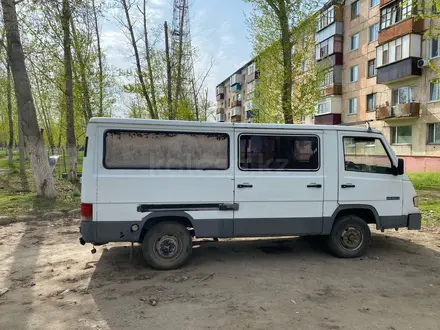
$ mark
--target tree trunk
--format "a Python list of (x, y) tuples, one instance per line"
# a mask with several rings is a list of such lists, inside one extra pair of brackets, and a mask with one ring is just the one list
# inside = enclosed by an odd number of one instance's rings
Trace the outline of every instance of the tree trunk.
[(70, 19), (70, 22), (72, 30), (73, 43), (76, 55), (78, 60), (79, 66), (79, 71), (82, 89), (84, 109), (86, 116), (86, 124), (93, 116), (90, 99), (89, 87), (87, 79), (86, 70), (86, 65), (83, 56), (81, 46), (78, 39), (73, 19)]
[(12, 97), (11, 78), (10, 63), (8, 59), (6, 59), (7, 63), (6, 67), (7, 71), (7, 107), (8, 117), (9, 133), (8, 154), (8, 164), (11, 165), (13, 164), (13, 157), (14, 135), (13, 117), (12, 112)]
[(18, 111), (18, 128), (19, 137), (18, 135), (19, 141), (19, 167), (20, 175), (25, 175), (25, 144), (23, 132), (21, 123), (22, 123), (20, 111)]
[(289, 22), (288, 16), (284, 0), (281, 1), (279, 1), (279, 7), (278, 16), (281, 29), (281, 42), (283, 54), (283, 73), (282, 96), (282, 106), (285, 124), (293, 124), (292, 99), (292, 86), (293, 82), (292, 69), (292, 45), (290, 33)]
[(99, 105), (98, 116), (100, 117), (104, 116), (103, 109), (103, 72), (102, 57), (100, 39), (100, 38), (97, 15), (95, 4), (95, 0), (92, 0), (93, 13), (94, 17), (95, 31), (97, 39), (98, 62), (99, 68)]
[(143, 76), (141, 66), (139, 54), (133, 29), (126, 0), (121, 0), (125, 13), (127, 22), (127, 26), (129, 30), (131, 41), (135, 56), (137, 71), (139, 81), (141, 85), (143, 95), (146, 101), (150, 116), (153, 119), (157, 119), (157, 115), (155, 112), (148, 93)]
[(35, 77), (36, 87), (37, 92), (40, 99), (41, 109), (41, 114), (43, 119), (43, 123), (45, 128), (49, 143), (49, 147), (51, 148), (51, 153), (53, 154), (54, 141), (53, 136), (52, 127), (48, 113), (47, 109), (47, 105), (45, 101), (44, 100), (43, 95), (41, 91), (40, 85), (38, 77)]
[(179, 102), (181, 93), (182, 86), (182, 82), (183, 48), (183, 32), (184, 20), (185, 14), (186, 0), (184, 0), (183, 3), (182, 7), (182, 11), (180, 19), (179, 34), (178, 55), (177, 71), (176, 84), (175, 100), (176, 104), (175, 108), (177, 112), (177, 110), (179, 106)]
[(62, 17), (61, 17), (63, 32), (64, 64), (65, 72), (65, 84), (66, 110), (66, 135), (68, 158), (68, 165), (67, 170), (69, 181), (76, 181), (77, 177), (76, 165), (77, 161), (76, 140), (74, 129), (74, 115), (73, 92), (72, 56), (71, 51), (70, 28), (71, 13), (70, 8), (69, 0), (63, 0), (62, 7)]
[(175, 115), (173, 113), (172, 89), (172, 74), (169, 45), (169, 40), (168, 25), (166, 21), (165, 21), (164, 25), (165, 35), (165, 49), (166, 55), (167, 77), (167, 92), (168, 116), (169, 120), (171, 120), (175, 119)]
[(146, 0), (144, 0), (143, 3), (143, 17), (144, 37), (146, 53), (147, 66), (151, 92), (152, 102), (153, 107), (156, 114), (158, 114), (157, 113), (156, 90), (155, 89), (154, 79), (151, 62), (151, 57), (148, 36), (147, 21), (146, 4)]
[(20, 117), (20, 124), (29, 154), (31, 168), (35, 184), (37, 195), (49, 198), (56, 198), (56, 192), (51, 171), (49, 165), (45, 143), (38, 125), (37, 117), (29, 79), (25, 63), (24, 54), (21, 42), (15, 0), (1, 0), (2, 7), (3, 11), (4, 25), (6, 31), (7, 41), (8, 55), (11, 65), (11, 69), (13, 77), (18, 110)]

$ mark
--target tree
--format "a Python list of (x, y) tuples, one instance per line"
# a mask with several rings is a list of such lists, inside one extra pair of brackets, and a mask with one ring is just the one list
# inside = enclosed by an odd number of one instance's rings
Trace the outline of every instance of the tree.
[(6, 30), (7, 46), (9, 60), (14, 81), (15, 92), (18, 110), (20, 117), (20, 123), (30, 160), (30, 164), (36, 188), (36, 192), (38, 196), (50, 198), (56, 197), (56, 192), (51, 171), (49, 165), (45, 143), (42, 133), (39, 128), (30, 82), (25, 62), (25, 59), (20, 34), (16, 8), (16, 2), (13, 0), (1, 0), (5, 30)]
[(149, 113), (151, 118), (154, 119), (158, 118), (150, 98), (150, 94), (148, 93), (143, 74), (140, 59), (138, 48), (130, 15), (130, 9), (132, 5), (131, 3), (127, 3), (127, 0), (121, 0), (121, 3), (125, 12), (126, 22), (124, 25), (129, 32), (130, 36), (131, 43), (135, 57), (137, 72), (138, 79), (142, 89), (142, 93), (147, 103)]
[[(260, 97), (258, 104), (260, 115), (257, 119), (275, 121), (281, 121), (280, 113), (276, 111), (270, 115), (271, 109), (279, 109), (281, 103), (281, 110), (282, 120), (286, 123), (293, 123), (299, 109), (293, 107), (294, 83), (293, 75), (301, 66), (311, 52), (310, 47), (299, 48), (292, 57), (292, 52), (294, 46), (304, 34), (310, 33), (311, 29), (315, 27), (316, 15), (312, 13), (317, 9), (318, 2), (314, 0), (310, 1), (302, 0), (244, 0), (254, 5), (254, 11), (248, 22), (252, 34), (254, 50), (258, 58), (257, 65), (261, 79), (266, 79), (263, 82), (259, 81), (257, 89), (256, 98)], [(295, 87), (302, 95), (306, 89), (299, 85)]]
[(62, 10), (61, 23), (63, 31), (64, 68), (65, 72), (65, 94), (67, 110), (66, 115), (66, 134), (67, 146), (68, 164), (67, 168), (68, 172), (68, 179), (72, 181), (77, 181), (77, 172), (76, 168), (77, 162), (77, 153), (76, 144), (74, 115), (73, 84), (72, 62), (71, 43), (70, 25), (71, 19), (71, 12), (69, 0), (63, 0), (62, 5)]
[(95, 29), (97, 44), (98, 59), (99, 71), (99, 107), (98, 116), (101, 117), (104, 115), (103, 106), (103, 99), (104, 79), (103, 68), (102, 53), (100, 40), (100, 36), (98, 22), (98, 17), (97, 10), (95, 4), (95, 0), (92, 0), (92, 5), (94, 21)]
[[(416, 20), (420, 19), (425, 20), (425, 26), (424, 39), (429, 41), (430, 40), (438, 40), (440, 37), (440, 0), (418, 0), (415, 4), (417, 7), (416, 15), (415, 13), (414, 18)], [(436, 60), (429, 59), (429, 66), (436, 74), (440, 78), (440, 62)], [(409, 0), (401, 5), (407, 5)], [(431, 54), (427, 57), (431, 59)]]

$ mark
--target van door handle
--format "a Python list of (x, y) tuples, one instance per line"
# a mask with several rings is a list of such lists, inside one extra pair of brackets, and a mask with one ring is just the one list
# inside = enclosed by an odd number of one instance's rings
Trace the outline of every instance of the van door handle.
[(253, 186), (253, 185), (246, 183), (242, 184), (238, 184), (237, 187), (240, 188), (252, 188)]
[(348, 184), (343, 184), (342, 183), (341, 188), (353, 188), (356, 186), (350, 183), (346, 183)]
[(322, 185), (321, 184), (311, 183), (312, 184), (308, 184), (307, 187), (310, 188), (322, 188)]

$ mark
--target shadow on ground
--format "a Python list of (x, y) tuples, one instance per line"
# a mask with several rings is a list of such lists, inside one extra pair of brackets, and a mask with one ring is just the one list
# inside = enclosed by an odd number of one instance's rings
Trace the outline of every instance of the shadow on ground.
[[(290, 309), (297, 304), (291, 297), (295, 297), (303, 303), (295, 308), (311, 317), (304, 329), (346, 329), (353, 328), (353, 320), (343, 315), (351, 309), (363, 315), (352, 315), (356, 318), (365, 318), (365, 323), (357, 329), (375, 328), (375, 322), (388, 322), (390, 329), (402, 325), (414, 324), (416, 328), (435, 329), (433, 325), (438, 324), (437, 309), (440, 305), (436, 297), (440, 292), (440, 254), (436, 251), (408, 240), (378, 234), (373, 236), (371, 247), (365, 257), (353, 259), (337, 259), (325, 252), (319, 242), (302, 238), (290, 238), (263, 240), (234, 240), (196, 244), (190, 264), (181, 269), (170, 271), (157, 271), (148, 267), (143, 259), (140, 246), (135, 246), (133, 260), (129, 259), (130, 247), (116, 246), (106, 248), (97, 264), (89, 285), (90, 292), (108, 326), (115, 330), (124, 327), (141, 327), (147, 318), (150, 326), (161, 326), (171, 329), (176, 328), (206, 329), (250, 327), (261, 330), (273, 326), (278, 328), (296, 324), (305, 325)], [(376, 321), (371, 324), (366, 320), (376, 315)], [(268, 310), (274, 310), (270, 318), (264, 313)], [(334, 317), (336, 323), (326, 322)], [(330, 315), (324, 320), (320, 315)]]

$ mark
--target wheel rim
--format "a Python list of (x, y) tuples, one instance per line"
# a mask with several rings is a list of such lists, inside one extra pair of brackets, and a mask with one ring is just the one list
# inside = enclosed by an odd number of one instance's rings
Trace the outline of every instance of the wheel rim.
[(164, 260), (168, 260), (176, 258), (180, 253), (182, 247), (181, 240), (177, 236), (171, 235), (161, 235), (157, 240), (155, 246), (155, 254), (160, 258)]
[(354, 251), (360, 248), (362, 245), (364, 238), (364, 236), (360, 228), (353, 226), (349, 226), (351, 227), (348, 227), (342, 232), (341, 237), (341, 244), (343, 248), (349, 251)]

